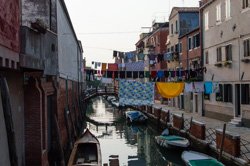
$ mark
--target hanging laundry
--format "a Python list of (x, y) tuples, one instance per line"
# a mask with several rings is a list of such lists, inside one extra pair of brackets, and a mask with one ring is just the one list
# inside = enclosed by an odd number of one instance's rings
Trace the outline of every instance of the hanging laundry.
[(145, 71), (145, 76), (146, 78), (150, 78), (150, 72), (149, 71)]
[(118, 78), (118, 71), (115, 71), (113, 72), (114, 76), (113, 78)]
[(95, 70), (94, 69), (93, 74), (97, 74), (97, 70)]
[(213, 83), (211, 82), (205, 82), (204, 87), (205, 85), (205, 94), (212, 94), (213, 92)]
[(97, 62), (97, 67), (101, 67), (101, 62)]
[(107, 71), (107, 78), (112, 78), (113, 76), (113, 71)]
[(126, 70), (129, 71), (144, 71), (144, 62), (143, 61), (140, 61), (136, 62), (126, 63)]
[(157, 58), (158, 63), (163, 61), (164, 60), (163, 55), (164, 54), (159, 54), (158, 53)]
[(102, 71), (106, 71), (107, 67), (107, 63), (102, 63)]
[(164, 60), (167, 61), (172, 61), (173, 60), (173, 56), (172, 52), (167, 52), (169, 53), (165, 53), (164, 56)]
[(105, 84), (112, 84), (113, 80), (112, 78), (106, 78), (102, 77), (101, 82)]
[(139, 78), (144, 78), (144, 71), (139, 71)]
[(137, 55), (138, 59), (139, 60), (144, 60), (145, 55), (142, 53), (140, 53)]
[(123, 52), (119, 52), (119, 54), (118, 55), (120, 59), (123, 59), (124, 57), (124, 53)]
[(205, 92), (204, 91), (204, 83), (202, 82), (194, 82), (194, 92), (199, 93)]
[(164, 77), (167, 78), (169, 77), (169, 72), (168, 71), (164, 71)]
[(173, 98), (179, 96), (183, 91), (184, 87), (184, 83), (167, 83), (157, 82), (156, 84), (158, 91), (162, 97), (167, 98)]
[(133, 59), (135, 56), (134, 52), (126, 52), (125, 54), (128, 59)]
[(131, 71), (127, 71), (126, 74), (126, 78), (132, 78), (132, 72)]
[(151, 71), (151, 78), (155, 78), (157, 75), (157, 71)]
[(218, 82), (213, 82), (213, 86), (212, 84), (213, 89), (213, 93), (220, 93), (220, 89), (219, 84)]
[(193, 82), (189, 82), (191, 83), (185, 83), (185, 87), (184, 92), (189, 93), (189, 92), (193, 92), (194, 91), (194, 87)]
[(95, 69), (97, 69), (97, 64), (99, 63), (95, 62)]
[(133, 79), (137, 79), (138, 77), (138, 71), (133, 71)]
[(156, 57), (156, 55), (154, 54), (149, 54), (148, 56), (149, 60), (151, 60), (155, 61)]
[(107, 77), (106, 74), (108, 73), (105, 71), (101, 71), (101, 73), (103, 77)]
[(118, 64), (112, 63), (114, 64), (108, 64), (108, 70), (111, 71), (117, 71), (118, 69)]
[(157, 71), (157, 77), (160, 78), (164, 78), (164, 71)]
[(116, 58), (117, 56), (117, 51), (113, 51), (113, 58)]
[(125, 71), (119, 71), (119, 78), (125, 78)]
[(140, 82), (127, 80), (121, 79), (119, 82), (119, 104), (125, 106), (123, 105), (139, 106), (146, 105), (150, 105), (154, 104), (154, 83), (150, 82), (142, 83)]

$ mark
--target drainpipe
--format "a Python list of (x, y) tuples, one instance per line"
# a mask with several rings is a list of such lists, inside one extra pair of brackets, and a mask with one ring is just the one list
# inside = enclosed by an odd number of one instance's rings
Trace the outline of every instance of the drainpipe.
[[(204, 64), (203, 66), (204, 62), (204, 56), (203, 41), (203, 9), (200, 9), (199, 14), (200, 19), (199, 17), (200, 27), (200, 40), (201, 56), (201, 68), (203, 68)], [(202, 111), (202, 116), (205, 116), (204, 103), (204, 93), (203, 91), (202, 98), (202, 109), (201, 107)], [(200, 0), (200, 6), (199, 4), (200, 8), (202, 5)], [(204, 80), (204, 72), (203, 74), (203, 82)]]

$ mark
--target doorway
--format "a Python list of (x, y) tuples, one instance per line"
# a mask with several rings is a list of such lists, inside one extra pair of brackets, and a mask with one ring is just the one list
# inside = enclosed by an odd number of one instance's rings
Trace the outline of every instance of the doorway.
[(236, 84), (235, 87), (235, 117), (240, 117), (241, 115), (241, 101), (240, 103), (241, 99), (241, 97), (240, 93), (241, 95), (240, 91), (241, 93), (241, 88), (240, 84)]

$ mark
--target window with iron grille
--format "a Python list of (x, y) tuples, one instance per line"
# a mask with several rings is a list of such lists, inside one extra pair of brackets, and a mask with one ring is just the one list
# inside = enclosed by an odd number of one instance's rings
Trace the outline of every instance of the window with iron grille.
[(250, 91), (249, 84), (242, 84), (241, 87), (241, 104), (250, 104)]
[(222, 60), (222, 51), (221, 47), (219, 47), (216, 49), (217, 61), (217, 62), (221, 62)]
[(221, 84), (219, 84), (219, 91), (220, 92), (216, 93), (216, 101), (223, 101), (223, 85)]
[(232, 61), (232, 45), (230, 44), (229, 46), (228, 44), (225, 48), (225, 53), (226, 61)]
[(244, 46), (244, 57), (249, 57), (250, 55), (250, 39), (246, 39), (248, 40), (244, 40), (243, 44)]

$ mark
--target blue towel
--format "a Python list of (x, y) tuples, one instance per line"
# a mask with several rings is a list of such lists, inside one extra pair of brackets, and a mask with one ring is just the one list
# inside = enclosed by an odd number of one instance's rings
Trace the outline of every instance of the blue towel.
[(211, 82), (205, 82), (204, 86), (205, 84), (205, 94), (211, 94), (213, 91), (213, 83)]
[(159, 78), (163, 78), (164, 76), (164, 71), (158, 71), (157, 74), (158, 79)]

